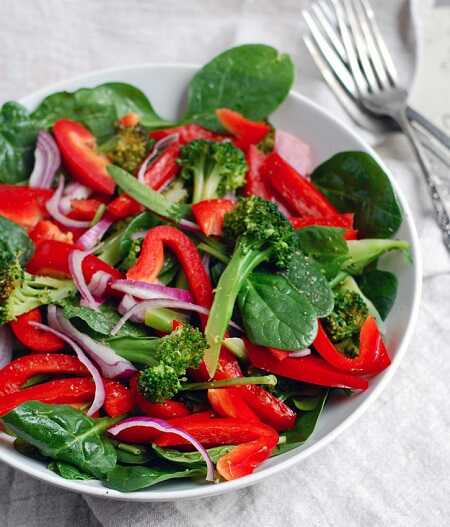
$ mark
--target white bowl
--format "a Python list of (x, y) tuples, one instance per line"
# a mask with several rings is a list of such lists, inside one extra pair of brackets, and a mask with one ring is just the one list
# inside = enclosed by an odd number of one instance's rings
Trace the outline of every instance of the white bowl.
[[(399, 281), (399, 290), (396, 302), (386, 322), (386, 338), (393, 360), (390, 367), (371, 381), (370, 387), (366, 392), (328, 404), (313, 435), (305, 445), (267, 461), (253, 474), (234, 481), (211, 485), (178, 480), (171, 481), (143, 491), (124, 493), (109, 489), (94, 481), (81, 482), (63, 479), (46, 468), (44, 464), (28, 458), (15, 451), (4, 433), (0, 441), (0, 459), (13, 467), (39, 479), (66, 489), (96, 496), (122, 500), (152, 502), (207, 497), (246, 487), (299, 462), (328, 444), (362, 415), (385, 387), (396, 371), (406, 351), (417, 316), (421, 291), (421, 264), (417, 234), (409, 207), (402, 193), (396, 184), (394, 175), (389, 175), (396, 191), (404, 213), (404, 221), (397, 236), (410, 242), (412, 246), (413, 264), (409, 265), (398, 253), (383, 258), (383, 267), (395, 273)], [(169, 119), (175, 119), (183, 107), (187, 84), (197, 68), (191, 65), (168, 64), (164, 65), (149, 64), (117, 69), (104, 70), (53, 85), (34, 93), (20, 101), (31, 110), (47, 95), (56, 91), (67, 90), (71, 91), (84, 86), (91, 87), (109, 81), (122, 81), (135, 85), (146, 93), (159, 114)], [(369, 153), (389, 172), (373, 150), (353, 132), (311, 101), (296, 93), (291, 93), (281, 107), (271, 118), (275, 125), (300, 137), (313, 148), (314, 163), (318, 164), (338, 152), (345, 150), (361, 150)]]

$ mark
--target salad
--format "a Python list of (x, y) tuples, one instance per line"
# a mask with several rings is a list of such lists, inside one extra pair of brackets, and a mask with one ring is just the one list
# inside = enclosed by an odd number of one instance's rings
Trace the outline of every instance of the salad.
[(140, 89), (118, 82), (47, 96), (32, 113), (13, 101), (0, 109), (0, 420), (3, 431), (14, 437), (14, 447), (24, 455), (41, 460), (64, 479), (100, 479), (104, 485), (127, 493), (178, 477), (213, 482), (235, 479), (252, 473), (262, 462), (307, 442), (328, 399), (338, 391), (350, 397), (367, 389), (372, 378), (389, 366), (390, 360), (383, 336), (383, 322), (396, 299), (397, 279), (392, 273), (376, 268), (379, 257), (393, 249), (408, 254), (409, 243), (393, 238), (403, 218), (388, 177), (374, 159), (365, 152), (340, 152), (313, 170), (310, 145), (271, 124), (269, 116), (286, 97), (294, 79), (291, 59), (266, 45), (246, 45), (227, 50), (202, 68), (189, 84), (187, 111), (176, 124), (159, 117)]

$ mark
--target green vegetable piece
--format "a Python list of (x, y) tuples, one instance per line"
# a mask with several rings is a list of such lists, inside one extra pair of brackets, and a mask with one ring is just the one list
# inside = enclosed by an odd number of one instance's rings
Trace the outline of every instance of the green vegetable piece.
[(312, 181), (340, 212), (355, 212), (355, 226), (362, 238), (388, 238), (394, 235), (400, 227), (402, 220), (402, 214), (394, 191), (387, 175), (377, 162), (368, 154), (364, 152), (349, 151), (338, 153), (315, 169), (311, 176)]
[(325, 405), (328, 395), (328, 390), (324, 390), (318, 403), (313, 409), (302, 414), (297, 419), (294, 430), (288, 430), (285, 434), (287, 443), (303, 443), (309, 439), (314, 430)]
[(250, 341), (259, 345), (288, 350), (302, 349), (312, 344), (317, 332), (317, 322), (316, 311), (307, 298), (295, 289), (290, 284), (283, 276), (261, 272), (254, 272), (248, 278), (244, 284), (238, 298), (238, 303), (246, 334)]
[(372, 262), (376, 261), (379, 257), (387, 252), (395, 250), (401, 250), (410, 260), (410, 244), (402, 240), (380, 239), (363, 239), (348, 241), (347, 243), (349, 251), (347, 260), (343, 266), (343, 270), (353, 274), (358, 274), (362, 273), (365, 267)]
[(364, 272), (358, 279), (358, 283), (360, 288), (363, 293), (374, 305), (383, 320), (387, 317), (396, 299), (398, 286), (398, 281), (395, 275), (387, 271), (377, 270)]
[(113, 165), (108, 165), (108, 171), (119, 187), (137, 201), (147, 208), (155, 213), (167, 218), (178, 221), (190, 211), (188, 206), (181, 204), (172, 203), (159, 193), (140, 183), (137, 179), (127, 172), (118, 167)]
[(31, 257), (34, 251), (34, 245), (25, 230), (18, 225), (3, 216), (0, 216), (0, 252), (6, 252), (17, 257), (21, 265), (25, 265)]
[(344, 289), (336, 291), (335, 303), (333, 311), (326, 317), (322, 321), (328, 335), (334, 343), (336, 343), (359, 334), (361, 328), (367, 318), (369, 313), (368, 308), (363, 298), (358, 292)]
[(146, 211), (135, 216), (125, 228), (122, 233), (119, 244), (120, 259), (125, 258), (130, 251), (132, 244), (132, 235), (140, 231), (145, 231), (156, 226), (161, 224), (162, 222), (154, 213)]
[(188, 108), (183, 120), (197, 123), (217, 131), (223, 130), (215, 114), (215, 110), (219, 108), (229, 108), (244, 114), (248, 119), (259, 120), (264, 119), (274, 111), (283, 101), (287, 96), (294, 80), (294, 67), (289, 55), (280, 54), (276, 49), (269, 46), (260, 44), (245, 44), (228, 50), (220, 54), (202, 68), (193, 78), (189, 86), (188, 99)]
[(42, 454), (55, 460), (70, 463), (82, 471), (101, 479), (116, 466), (116, 452), (111, 442), (102, 434), (118, 420), (107, 418), (95, 420), (67, 405), (56, 405), (46, 404), (35, 401), (31, 401), (22, 404), (2, 417), (3, 421), (14, 433), (18, 437), (39, 449)]
[[(190, 452), (184, 452), (173, 449), (163, 448), (157, 446), (153, 443), (152, 447), (156, 454), (162, 459), (168, 462), (188, 466), (205, 466), (205, 461), (198, 451)], [(234, 447), (234, 445), (227, 445), (225, 446), (220, 446), (208, 449), (207, 451), (209, 456), (213, 463), (217, 463), (220, 457), (230, 452)]]
[(206, 474), (206, 469), (199, 467), (180, 469), (180, 467), (167, 465), (167, 466), (150, 467), (142, 466), (124, 466), (118, 465), (108, 473), (104, 482), (107, 487), (124, 492), (130, 492), (140, 490), (171, 479), (190, 478), (204, 478)]
[(70, 464), (63, 462), (58, 461), (54, 461), (48, 465), (48, 469), (54, 472), (65, 479), (74, 480), (88, 480), (95, 479), (91, 475), (80, 471), (79, 469)]

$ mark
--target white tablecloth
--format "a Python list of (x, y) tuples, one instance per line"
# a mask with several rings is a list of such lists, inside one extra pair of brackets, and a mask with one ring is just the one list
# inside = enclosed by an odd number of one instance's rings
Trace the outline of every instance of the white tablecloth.
[[(410, 200), (420, 232), (425, 258), (424, 293), (419, 321), (409, 351), (391, 384), (358, 422), (330, 445), (300, 464), (249, 489), (207, 500), (150, 505), (112, 502), (84, 497), (47, 486), (5, 466), (0, 465), (0, 524), (5, 527), (146, 526), (174, 527), (179, 525), (224, 527), (297, 526), (440, 526), (448, 525), (450, 514), (450, 406), (448, 402), (450, 324), (449, 319), (450, 282), (449, 259), (441, 246), (438, 232), (431, 219), (430, 207), (419, 175), (402, 137), (392, 135), (378, 140), (378, 151), (393, 171)], [(49, 83), (99, 68), (151, 61), (179, 61), (203, 63), (223, 49), (242, 42), (267, 42), (292, 55), (297, 67), (297, 89), (340, 115), (341, 110), (320, 79), (301, 42), (301, 7), (308, 4), (307, 0), (166, 0), (162, 2), (138, 0), (1, 0), (0, 5), (0, 92), (2, 100), (17, 98)], [(415, 48), (406, 3), (399, 0), (372, 0), (405, 78), (411, 78), (414, 67)], [(420, 7), (425, 14), (431, 0), (420, 0)]]

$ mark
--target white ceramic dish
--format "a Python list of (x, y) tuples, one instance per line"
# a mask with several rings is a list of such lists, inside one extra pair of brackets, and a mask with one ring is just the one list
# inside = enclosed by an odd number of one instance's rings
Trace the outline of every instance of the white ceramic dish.
[[(175, 480), (144, 491), (124, 493), (108, 489), (97, 482), (91, 481), (85, 482), (66, 480), (56, 475), (39, 462), (27, 458), (15, 451), (4, 434), (0, 434), (0, 460), (32, 476), (65, 489), (96, 496), (122, 500), (151, 502), (206, 497), (228, 492), (248, 486), (299, 462), (328, 444), (356, 420), (378, 396), (393, 376), (405, 353), (416, 321), (421, 291), (421, 264), (417, 234), (409, 207), (395, 181), (395, 176), (390, 175), (404, 212), (404, 220), (397, 237), (410, 241), (412, 246), (413, 264), (409, 266), (399, 254), (385, 257), (382, 265), (396, 274), (399, 280), (399, 295), (386, 323), (386, 339), (393, 358), (393, 364), (375, 379), (371, 381), (370, 387), (365, 393), (328, 404), (313, 435), (305, 445), (275, 458), (270, 459), (253, 474), (234, 481), (214, 485)], [(195, 70), (196, 66), (171, 64), (167, 65), (150, 64), (124, 68), (100, 71), (50, 86), (22, 99), (24, 105), (32, 109), (47, 95), (56, 91), (67, 90), (71, 91), (84, 86), (90, 87), (109, 81), (123, 81), (137, 86), (146, 93), (159, 114), (169, 119), (175, 119), (183, 104), (186, 87)], [(291, 93), (282, 106), (271, 118), (275, 125), (300, 137), (313, 147), (315, 165), (341, 150), (362, 150), (370, 153), (382, 166), (383, 164), (374, 151), (345, 126), (337, 121), (324, 110), (297, 93)]]

